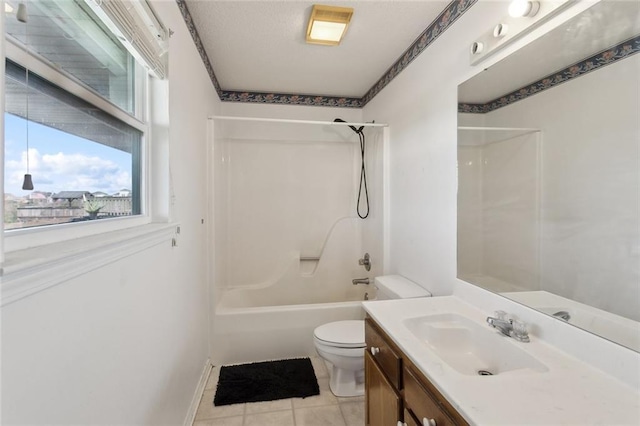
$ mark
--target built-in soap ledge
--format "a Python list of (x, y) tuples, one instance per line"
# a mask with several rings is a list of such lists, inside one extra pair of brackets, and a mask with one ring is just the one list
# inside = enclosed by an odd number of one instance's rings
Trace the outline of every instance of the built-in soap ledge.
[(304, 276), (310, 276), (314, 274), (316, 270), (320, 260), (321, 256), (304, 256), (300, 255), (300, 274)]

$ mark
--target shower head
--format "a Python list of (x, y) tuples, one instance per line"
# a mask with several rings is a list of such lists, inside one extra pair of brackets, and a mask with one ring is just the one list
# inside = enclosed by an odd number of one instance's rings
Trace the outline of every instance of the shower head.
[[(362, 159), (361, 165), (360, 182), (358, 192), (358, 196), (356, 206), (358, 216), (362, 219), (366, 219), (369, 215), (369, 199), (367, 185), (365, 165), (365, 150), (366, 142), (364, 132), (363, 134), (364, 125), (357, 129), (351, 125), (347, 125), (359, 136), (360, 147), (361, 161)], [(366, 202), (366, 213), (361, 215), (360, 211), (360, 203), (363, 186)], [(335, 118), (333, 122), (346, 123), (347, 122), (339, 118)]]
[[(364, 128), (364, 126), (362, 126), (358, 129), (357, 129), (353, 126), (349, 125), (348, 127), (350, 127), (355, 133), (360, 134)], [(339, 118), (337, 118), (333, 120), (335, 121), (333, 122), (340, 122), (345, 123), (347, 122)]]

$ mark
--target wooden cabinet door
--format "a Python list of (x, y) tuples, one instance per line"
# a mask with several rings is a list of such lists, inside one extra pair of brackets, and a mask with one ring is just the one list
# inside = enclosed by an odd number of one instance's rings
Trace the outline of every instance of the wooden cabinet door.
[(365, 352), (365, 376), (366, 398), (366, 422), (367, 426), (395, 426), (400, 418), (401, 410), (401, 399), (392, 385), (378, 366), (369, 352)]
[(404, 411), (404, 425), (409, 426), (424, 426), (417, 421), (409, 411), (405, 408)]

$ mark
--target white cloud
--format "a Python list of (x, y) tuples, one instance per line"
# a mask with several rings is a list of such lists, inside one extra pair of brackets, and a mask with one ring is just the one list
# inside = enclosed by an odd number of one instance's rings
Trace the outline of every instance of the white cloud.
[[(95, 156), (90, 156), (78, 153), (72, 154), (61, 153), (41, 155), (37, 149), (31, 148), (29, 152), (29, 167), (36, 189), (42, 191), (58, 192), (65, 190), (84, 190), (92, 192), (101, 191), (108, 193), (113, 193), (124, 188), (131, 188), (131, 176), (129, 170), (125, 170), (113, 161)], [(22, 194), (21, 185), (26, 168), (26, 151), (22, 151), (21, 160), (10, 160), (5, 163), (5, 192), (12, 193), (18, 195)]]

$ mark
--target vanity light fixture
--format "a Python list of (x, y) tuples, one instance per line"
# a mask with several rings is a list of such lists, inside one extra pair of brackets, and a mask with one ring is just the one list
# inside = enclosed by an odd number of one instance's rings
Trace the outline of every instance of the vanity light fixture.
[(332, 45), (339, 45), (346, 31), (353, 14), (353, 8), (349, 8), (323, 5), (313, 5), (312, 11), (309, 20), (306, 35), (306, 42), (311, 44)]
[(529, 33), (559, 13), (578, 3), (572, 0), (537, 1), (533, 0), (512, 0), (508, 7), (508, 13), (489, 29), (475, 39), (470, 48), (469, 58), (472, 65), (477, 64), (519, 38)]
[(512, 0), (509, 6), (508, 11), (509, 15), (514, 18), (521, 17), (531, 17), (535, 16), (538, 12), (540, 8), (540, 4), (538, 1), (520, 0)]

